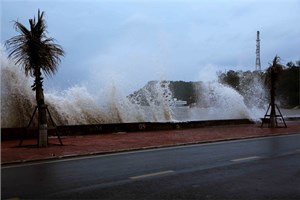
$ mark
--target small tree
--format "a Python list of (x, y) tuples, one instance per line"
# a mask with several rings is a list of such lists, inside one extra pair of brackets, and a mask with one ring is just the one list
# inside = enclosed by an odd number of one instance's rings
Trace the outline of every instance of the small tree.
[(279, 79), (280, 74), (281, 74), (284, 67), (284, 66), (280, 64), (280, 60), (279, 56), (276, 55), (274, 58), (272, 63), (267, 70), (266, 74), (266, 78), (265, 81), (270, 91), (270, 104), (271, 108), (270, 119), (270, 127), (272, 128), (276, 127), (276, 110), (275, 106), (276, 86)]
[(9, 57), (15, 61), (15, 64), (20, 64), (24, 70), (27, 77), (29, 75), (35, 78), (32, 88), (36, 93), (36, 100), (38, 108), (39, 139), (39, 147), (47, 147), (48, 136), (47, 129), (47, 122), (46, 107), (44, 99), (43, 86), (43, 79), (41, 71), (47, 76), (53, 75), (57, 70), (57, 65), (61, 62), (60, 57), (64, 56), (64, 52), (60, 45), (54, 43), (54, 39), (46, 37), (46, 26), (45, 22), (43, 18), (44, 12), (40, 13), (40, 10), (38, 10), (38, 17), (36, 22), (35, 16), (33, 19), (29, 19), (30, 29), (28, 29), (22, 24), (16, 21), (14, 23), (16, 31), (18, 31), (20, 34), (11, 38), (12, 39), (7, 40), (5, 44), (9, 51)]

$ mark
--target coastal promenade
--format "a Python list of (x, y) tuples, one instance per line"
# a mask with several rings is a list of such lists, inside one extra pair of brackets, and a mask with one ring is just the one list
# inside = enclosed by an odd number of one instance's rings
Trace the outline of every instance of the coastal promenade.
[(24, 140), (22, 147), (18, 147), (20, 140), (1, 141), (1, 164), (4, 165), (46, 160), (61, 159), (82, 156), (112, 153), (136, 150), (175, 146), (202, 143), (251, 138), (272, 136), (277, 135), (294, 134), (300, 132), (300, 123), (299, 119), (294, 121), (286, 121), (288, 128), (260, 128), (260, 124), (227, 125), (223, 126), (215, 126), (199, 128), (178, 130), (156, 131), (132, 132), (119, 132), (108, 134), (91, 135), (69, 136), (65, 136), (61, 137), (64, 145), (60, 147), (58, 138), (54, 137), (48, 139), (50, 144), (48, 148), (38, 148), (34, 146), (36, 143), (36, 139), (30, 139)]

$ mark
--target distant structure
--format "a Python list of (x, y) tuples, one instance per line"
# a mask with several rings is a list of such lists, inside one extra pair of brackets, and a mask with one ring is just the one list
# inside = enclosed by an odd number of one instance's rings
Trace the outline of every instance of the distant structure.
[(176, 107), (182, 107), (187, 106), (187, 101), (178, 100), (177, 98), (174, 98), (170, 105)]
[(261, 67), (260, 56), (260, 42), (259, 33), (261, 32), (257, 31), (256, 47), (256, 69), (257, 71), (261, 71)]

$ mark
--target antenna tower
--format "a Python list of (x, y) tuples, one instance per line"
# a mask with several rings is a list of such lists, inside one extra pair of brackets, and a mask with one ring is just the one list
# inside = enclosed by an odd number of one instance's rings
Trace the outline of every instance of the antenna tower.
[(261, 67), (260, 56), (260, 42), (259, 33), (261, 32), (257, 31), (256, 47), (256, 69), (257, 71), (261, 71)]

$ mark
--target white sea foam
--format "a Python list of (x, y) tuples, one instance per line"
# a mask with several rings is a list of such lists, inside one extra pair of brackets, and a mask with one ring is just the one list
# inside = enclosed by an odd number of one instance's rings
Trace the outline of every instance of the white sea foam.
[[(148, 102), (147, 106), (139, 104), (138, 100), (134, 103), (126, 97), (116, 83), (113, 81), (106, 85), (104, 90), (91, 94), (86, 86), (77, 86), (71, 87), (63, 91), (45, 91), (45, 99), (53, 118), (57, 124), (62, 125), (96, 124), (103, 123), (147, 122), (191, 121), (196, 120), (227, 119), (237, 119), (246, 118), (255, 120), (263, 116), (264, 109), (254, 105), (246, 105), (244, 97), (232, 88), (223, 85), (215, 81), (206, 82), (202, 86), (202, 93), (198, 94), (201, 101), (199, 105), (191, 108), (187, 107), (175, 107), (170, 103), (173, 99), (172, 94), (168, 86), (169, 82), (165, 81), (161, 82), (154, 82), (148, 88), (144, 88), (144, 101)], [(1, 127), (25, 127), (29, 121), (36, 104), (35, 101), (35, 95), (30, 86), (32, 85), (33, 79), (25, 76), (21, 69), (8, 61), (5, 55), (1, 54)], [(255, 98), (252, 93), (252, 98)]]

